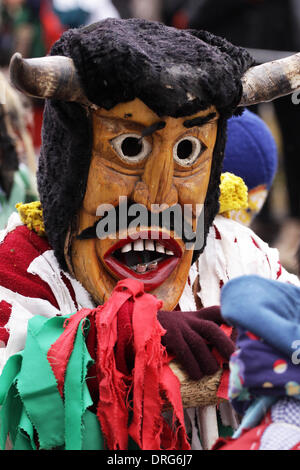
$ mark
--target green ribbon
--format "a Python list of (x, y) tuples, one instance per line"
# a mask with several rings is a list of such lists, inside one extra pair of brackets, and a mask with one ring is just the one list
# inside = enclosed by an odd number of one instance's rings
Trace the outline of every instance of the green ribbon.
[(39, 449), (84, 450), (100, 450), (104, 448), (104, 443), (99, 423), (96, 415), (87, 409), (93, 404), (86, 382), (87, 370), (93, 362), (88, 352), (85, 341), (85, 337), (88, 333), (89, 322), (83, 319), (78, 328), (73, 349), (66, 371), (64, 390), (64, 400), (59, 394), (55, 377), (47, 358), (47, 353), (49, 349), (63, 331), (63, 324), (71, 315), (61, 317), (56, 317), (49, 319), (39, 316), (35, 316), (29, 321), (25, 348), (22, 352), (11, 357), (5, 366), (0, 379), (0, 427), (0, 447), (4, 450), (7, 436), (9, 435), (14, 450), (35, 450), (37, 442)]

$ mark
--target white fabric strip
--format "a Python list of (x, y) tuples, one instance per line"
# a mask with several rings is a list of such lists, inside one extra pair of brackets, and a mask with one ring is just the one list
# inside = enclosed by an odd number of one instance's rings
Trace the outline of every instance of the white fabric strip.
[(1, 230), (0, 231), (0, 243), (2, 243), (7, 235), (9, 233), (17, 227), (21, 225), (23, 225), (20, 218), (18, 213), (14, 212), (13, 212), (9, 218), (7, 223), (7, 227), (5, 229)]
[[(256, 274), (266, 278), (290, 283), (300, 287), (300, 281), (297, 276), (288, 273), (280, 264), (279, 255), (277, 250), (270, 247), (258, 237), (257, 237), (253, 231), (237, 222), (222, 216), (217, 216), (212, 227), (211, 227), (208, 235), (206, 248), (199, 258), (198, 262), (199, 270), (200, 288), (199, 297), (204, 307), (220, 304), (220, 292), (222, 285), (229, 280), (242, 275)], [(216, 238), (216, 228), (221, 238)]]
[(219, 436), (217, 419), (216, 406), (205, 406), (207, 407), (198, 408), (198, 412), (200, 427), (200, 433), (202, 445), (205, 450), (210, 450), (218, 438)]

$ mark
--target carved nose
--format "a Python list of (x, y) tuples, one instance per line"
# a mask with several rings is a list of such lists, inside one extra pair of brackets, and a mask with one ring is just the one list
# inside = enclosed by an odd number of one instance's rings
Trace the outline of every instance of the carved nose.
[(170, 150), (169, 145), (164, 148), (160, 147), (157, 152), (152, 152), (145, 166), (145, 170), (141, 180), (136, 184), (133, 196), (135, 202), (146, 206), (150, 211), (152, 205), (155, 204), (159, 205), (166, 204), (169, 206), (175, 205), (178, 201), (178, 197), (177, 190), (173, 183), (174, 164), (172, 148)]

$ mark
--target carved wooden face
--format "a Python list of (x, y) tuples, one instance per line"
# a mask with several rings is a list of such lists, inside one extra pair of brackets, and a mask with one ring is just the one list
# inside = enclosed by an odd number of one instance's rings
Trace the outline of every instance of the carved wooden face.
[(143, 103), (138, 98), (128, 103), (119, 104), (109, 111), (101, 109), (93, 112), (93, 149), (85, 196), (78, 217), (77, 226), (71, 240), (71, 266), (76, 277), (91, 294), (97, 303), (102, 303), (108, 299), (118, 280), (129, 277), (144, 281), (145, 289), (164, 301), (164, 309), (171, 310), (176, 306), (186, 283), (192, 260), (193, 252), (175, 232), (177, 227), (155, 226), (148, 222), (135, 228), (131, 225), (117, 229), (116, 233), (102, 239), (96, 237), (82, 241), (76, 237), (99, 220), (99, 207), (109, 204), (114, 208), (120, 207), (120, 198), (126, 197), (128, 205), (134, 203), (144, 205), (149, 216), (163, 212), (165, 208), (177, 205), (184, 212), (185, 205), (192, 209), (186, 217), (191, 227), (196, 231), (197, 220), (196, 213), (198, 206), (204, 203), (209, 181), (213, 151), (216, 139), (218, 114), (213, 106), (194, 115), (180, 118), (159, 117)]

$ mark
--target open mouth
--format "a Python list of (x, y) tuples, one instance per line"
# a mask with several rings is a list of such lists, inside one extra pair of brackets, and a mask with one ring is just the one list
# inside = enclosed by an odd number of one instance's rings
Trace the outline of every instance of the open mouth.
[(150, 291), (162, 284), (176, 267), (182, 255), (182, 251), (180, 246), (174, 238), (162, 239), (163, 233), (150, 231), (148, 232), (139, 232), (139, 238), (134, 240), (129, 237), (126, 239), (120, 240), (111, 247), (104, 255), (104, 261), (108, 268), (118, 279), (131, 278), (143, 281), (146, 291)]

